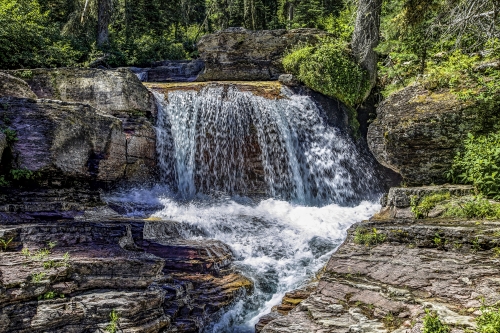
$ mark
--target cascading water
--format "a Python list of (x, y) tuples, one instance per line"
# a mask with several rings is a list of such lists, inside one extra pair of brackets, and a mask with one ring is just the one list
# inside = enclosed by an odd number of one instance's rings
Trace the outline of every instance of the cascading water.
[[(377, 188), (377, 179), (370, 170), (370, 161), (358, 151), (349, 137), (337, 128), (327, 125), (321, 111), (310, 97), (295, 95), (287, 88), (283, 88), (284, 98), (268, 99), (240, 91), (234, 86), (215, 85), (206, 87), (199, 91), (179, 91), (169, 92), (167, 101), (163, 95), (156, 93), (159, 107), (157, 148), (164, 178), (169, 179), (184, 199), (193, 198), (195, 194), (214, 191), (230, 194), (248, 194), (263, 188), (268, 196), (290, 200), (296, 204), (321, 205), (332, 203), (346, 204), (366, 197), (367, 193)], [(264, 186), (259, 186), (259, 179), (263, 177)]]
[(147, 201), (164, 206), (154, 216), (183, 223), (185, 238), (213, 238), (223, 241), (233, 249), (236, 267), (255, 282), (255, 292), (238, 303), (205, 331), (216, 333), (253, 332), (256, 321), (279, 302), (285, 293), (301, 285), (324, 265), (331, 254), (344, 238), (346, 229), (353, 223), (370, 217), (381, 207), (372, 201), (379, 185), (370, 159), (359, 151), (348, 135), (334, 126), (329, 125), (323, 112), (310, 97), (297, 95), (284, 87), (280, 99), (269, 99), (238, 90), (234, 85), (210, 85), (199, 90), (172, 91), (165, 96), (155, 91), (158, 104), (157, 133), (157, 149), (164, 183), (170, 186), (165, 192), (160, 185), (153, 191), (135, 191), (133, 195), (115, 196), (110, 201)]

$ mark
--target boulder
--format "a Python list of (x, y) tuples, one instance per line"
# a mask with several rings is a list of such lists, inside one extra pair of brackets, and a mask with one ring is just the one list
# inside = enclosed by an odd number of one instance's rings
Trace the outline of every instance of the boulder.
[[(155, 164), (154, 133), (150, 126), (143, 124), (135, 124), (137, 135), (131, 137), (125, 130), (123, 121), (115, 117), (104, 114), (89, 105), (46, 100), (31, 100), (12, 98), (2, 98), (0, 102), (8, 107), (0, 111), (0, 126), (7, 126), (16, 133), (17, 139), (12, 146), (12, 161), (2, 161), (11, 165), (6, 168), (25, 169), (40, 173), (42, 179), (49, 182), (58, 181), (81, 180), (85, 181), (116, 182), (123, 179), (140, 180), (151, 175), (152, 171), (143, 172), (153, 168)], [(8, 124), (3, 123), (5, 118), (10, 119)]]
[(328, 36), (326, 32), (315, 29), (274, 30), (252, 31), (241, 28), (230, 28), (202, 37), (198, 44), (199, 57), (205, 62), (205, 68), (198, 77), (198, 81), (218, 80), (222, 81), (237, 80), (251, 81), (262, 80), (277, 80), (280, 74), (285, 73), (280, 61), (287, 50), (300, 43), (316, 43), (321, 38)]
[(369, 126), (367, 138), (370, 150), (381, 164), (400, 174), (408, 185), (442, 184), (446, 182), (445, 172), (451, 169), (454, 156), (461, 147), (468, 133), (476, 130), (482, 126), (481, 121), (472, 103), (461, 101), (453, 94), (449, 90), (429, 91), (415, 85), (395, 93), (381, 103), (377, 110), (377, 119)]
[[(38, 98), (59, 100), (67, 102), (77, 102), (91, 105), (104, 113), (122, 118), (132, 116), (150, 116), (155, 114), (156, 107), (153, 95), (145, 88), (135, 74), (129, 70), (124, 68), (113, 70), (90, 69), (84, 68), (60, 68), (56, 69), (37, 69), (31, 70), (31, 75), (24, 78)], [(13, 71), (13, 75), (22, 75), (23, 71)]]
[[(12, 96), (22, 98), (30, 98), (34, 99), (38, 97), (34, 93), (30, 88), (26, 82), (21, 79), (0, 71), (0, 97)], [(26, 72), (30, 71), (23, 71)]]

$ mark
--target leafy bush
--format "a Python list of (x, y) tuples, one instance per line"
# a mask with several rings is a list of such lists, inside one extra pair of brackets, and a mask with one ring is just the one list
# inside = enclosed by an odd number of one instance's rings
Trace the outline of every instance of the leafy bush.
[(445, 193), (438, 193), (426, 196), (425, 196), (420, 200), (415, 196), (411, 196), (411, 204), (410, 202), (412, 212), (415, 216), (415, 218), (420, 219), (428, 217), (431, 210), (436, 207), (437, 204), (445, 200), (450, 199), (450, 193), (449, 192)]
[(143, 35), (132, 43), (134, 44), (129, 53), (128, 60), (128, 64), (140, 66), (150, 66), (152, 62), (169, 59), (170, 60), (175, 60), (186, 59), (190, 56), (186, 52), (182, 43), (176, 42), (166, 34), (160, 36), (152, 35)]
[(10, 172), (11, 175), (13, 179), (17, 181), (24, 180), (35, 180), (38, 175), (30, 170), (26, 169), (12, 169)]
[(344, 44), (336, 41), (326, 41), (317, 46), (303, 46), (293, 50), (284, 57), (283, 64), (285, 70), (297, 76), (298, 79), (314, 90), (328, 96), (336, 98), (351, 108), (355, 107), (362, 102), (370, 86), (367, 73), (352, 59)]
[(432, 312), (427, 309), (426, 310), (426, 314), (423, 319), (423, 333), (448, 333), (451, 331), (450, 327), (442, 323), (442, 322), (439, 318), (436, 312)]
[(6, 68), (11, 69), (27, 67), (44, 67), (67, 66), (75, 65), (77, 61), (83, 54), (74, 49), (69, 40), (63, 37), (60, 33), (59, 26), (49, 20), (48, 13), (43, 12), (37, 0), (5, 0), (0, 3), (0, 68)]
[(496, 204), (492, 203), (488, 200), (481, 196), (477, 196), (471, 200), (465, 202), (465, 203), (452, 206), (453, 207), (448, 208), (444, 215), (447, 216), (469, 218), (500, 218), (500, 204)]
[(366, 229), (361, 227), (359, 227), (355, 230), (354, 241), (357, 244), (362, 244), (366, 246), (376, 245), (382, 243), (386, 240), (386, 235), (381, 233), (375, 228), (370, 229)]
[(500, 332), (500, 309), (495, 307), (489, 307), (483, 306), (481, 309), (481, 315), (476, 319), (477, 323), (478, 331), (480, 333), (496, 333)]
[(465, 148), (463, 152), (458, 152), (454, 159), (452, 169), (447, 175), (450, 180), (457, 183), (473, 184), (480, 192), (489, 197), (500, 199), (500, 132), (477, 136), (469, 134), (464, 144)]
[(7, 143), (10, 145), (17, 141), (18, 141), (17, 133), (16, 131), (9, 128), (6, 128), (1, 131), (5, 134)]

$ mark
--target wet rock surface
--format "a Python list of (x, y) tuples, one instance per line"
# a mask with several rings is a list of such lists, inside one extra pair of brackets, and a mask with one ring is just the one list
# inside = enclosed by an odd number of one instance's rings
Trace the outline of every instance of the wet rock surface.
[[(417, 220), (410, 218), (392, 218), (381, 215), (370, 220), (355, 224), (349, 231), (347, 239), (330, 260), (324, 270), (315, 291), (286, 315), (281, 314), (275, 318), (263, 318), (257, 330), (264, 333), (310, 332), (421, 332), (425, 309), (436, 311), (440, 319), (452, 328), (454, 333), (476, 328), (475, 318), (480, 314), (481, 299), (491, 306), (500, 300), (500, 275), (499, 260), (495, 250), (499, 245), (500, 220), (472, 220), (441, 218)], [(375, 232), (383, 235), (383, 241), (370, 245), (360, 244), (355, 235), (361, 232)], [(468, 189), (455, 189), (465, 195)]]
[(222, 81), (235, 80), (251, 81), (266, 80), (277, 80), (280, 74), (284, 73), (281, 63), (281, 59), (287, 49), (299, 43), (314, 43), (328, 34), (323, 31), (315, 29), (274, 30), (252, 31), (241, 28), (229, 28), (222, 31), (202, 37), (198, 44), (200, 59), (204, 61), (205, 68), (198, 77), (197, 81), (209, 81), (218, 80)]
[(195, 81), (198, 75), (204, 68), (204, 62), (198, 59), (191, 61), (166, 61), (155, 63), (149, 68), (130, 68), (142, 82), (190, 82)]
[(456, 152), (461, 148), (468, 133), (484, 125), (478, 117), (478, 112), (474, 111), (474, 105), (460, 100), (448, 90), (436, 91), (429, 91), (415, 84), (395, 93), (381, 103), (377, 110), (377, 119), (368, 127), (368, 144), (370, 149), (381, 164), (399, 173), (407, 184), (413, 186), (431, 184), (442, 184), (447, 182), (445, 172), (450, 170)]
[(110, 323), (110, 312), (118, 313), (117, 328), (124, 332), (197, 332), (205, 325), (216, 318), (218, 313), (253, 288), (251, 282), (233, 269), (231, 252), (225, 244), (217, 241), (194, 241), (182, 239), (178, 235), (179, 225), (174, 221), (149, 221), (124, 219), (108, 208), (93, 211), (77, 214), (72, 219), (60, 220), (23, 219), (19, 215), (4, 213), (0, 223), (0, 238), (8, 242), (0, 252), (0, 332), (76, 332), (103, 331)]

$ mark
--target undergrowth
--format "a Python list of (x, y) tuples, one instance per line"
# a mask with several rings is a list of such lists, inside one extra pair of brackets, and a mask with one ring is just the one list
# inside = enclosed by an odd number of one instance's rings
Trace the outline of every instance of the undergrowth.
[(357, 227), (355, 231), (354, 238), (354, 243), (359, 244), (367, 246), (371, 246), (376, 245), (382, 243), (386, 240), (386, 235), (382, 233), (381, 233), (375, 228), (369, 229), (361, 227)]
[(436, 312), (426, 309), (426, 314), (423, 319), (423, 333), (448, 333), (451, 331), (450, 327), (442, 322), (439, 318)]
[(481, 315), (478, 317), (476, 319), (478, 331), (480, 333), (496, 333), (500, 332), (500, 308), (493, 306), (481, 306)]
[(414, 214), (415, 218), (420, 219), (428, 217), (431, 210), (436, 207), (437, 204), (445, 200), (450, 199), (450, 193), (449, 192), (445, 193), (438, 193), (426, 196), (419, 200), (417, 196), (412, 196), (410, 204), (412, 213)]
[(454, 159), (452, 168), (447, 174), (448, 179), (455, 183), (473, 184), (482, 194), (495, 199), (500, 199), (500, 130), (491, 134), (475, 136), (470, 133), (464, 143), (464, 151), (458, 152)]

